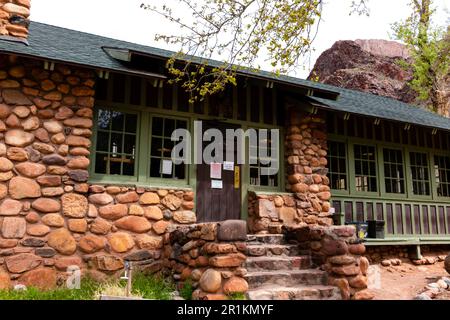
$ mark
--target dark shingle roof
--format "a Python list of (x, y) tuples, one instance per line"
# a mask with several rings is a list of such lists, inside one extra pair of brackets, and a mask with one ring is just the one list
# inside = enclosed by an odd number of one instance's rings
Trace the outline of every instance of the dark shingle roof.
[[(0, 52), (5, 52), (51, 60), (52, 61), (70, 63), (94, 68), (117, 71), (128, 72), (133, 72), (122, 64), (106, 54), (101, 47), (112, 47), (121, 48), (143, 53), (157, 57), (170, 58), (175, 52), (104, 37), (36, 22), (31, 22), (29, 31), (28, 46), (18, 42), (0, 41)], [(275, 76), (271, 73), (263, 71), (256, 72), (246, 71), (249, 76), (262, 77), (272, 81), (318, 90), (333, 92), (340, 95), (337, 100), (332, 100), (314, 97), (311, 98), (328, 108), (338, 111), (359, 114), (383, 119), (387, 119), (446, 130), (450, 130), (450, 119), (438, 115), (415, 106), (403, 103), (396, 100), (371, 94), (337, 87), (287, 76)], [(217, 66), (221, 62), (208, 60), (208, 64)]]

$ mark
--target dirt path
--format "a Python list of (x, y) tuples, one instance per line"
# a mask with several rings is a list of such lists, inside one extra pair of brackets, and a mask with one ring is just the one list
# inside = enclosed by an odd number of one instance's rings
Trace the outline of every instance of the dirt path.
[[(380, 271), (380, 285), (378, 289), (374, 288), (370, 289), (375, 293), (375, 300), (411, 300), (419, 293), (423, 291), (424, 287), (429, 283), (433, 282), (438, 278), (445, 276), (449, 276), (445, 270), (443, 262), (438, 262), (433, 265), (416, 266), (409, 263), (404, 262), (399, 266), (383, 267), (375, 264), (374, 269)], [(450, 295), (445, 294), (442, 298), (450, 299)]]

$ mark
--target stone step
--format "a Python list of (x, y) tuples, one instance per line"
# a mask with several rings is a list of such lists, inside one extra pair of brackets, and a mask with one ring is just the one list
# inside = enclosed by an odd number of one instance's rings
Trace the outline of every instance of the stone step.
[(255, 289), (247, 291), (247, 296), (249, 300), (341, 300), (342, 298), (338, 287), (321, 285), (301, 286), (302, 285), (289, 287), (285, 286), (272, 285), (270, 286), (265, 286)]
[[(247, 243), (247, 256), (278, 256), (282, 255), (291, 256), (296, 256), (302, 254), (297, 245), (292, 245), (288, 244), (284, 245), (274, 244), (264, 244), (256, 241)], [(304, 254), (309, 254), (309, 252), (305, 252)]]
[(257, 242), (268, 244), (285, 244), (284, 234), (253, 234), (251, 235), (247, 235), (247, 241), (252, 243), (256, 241)]
[(245, 277), (251, 289), (255, 289), (263, 285), (270, 285), (268, 284), (277, 285), (287, 286), (294, 285), (322, 285), (326, 284), (327, 280), (326, 272), (316, 269), (307, 269), (305, 270), (280, 270), (258, 271), (252, 271), (247, 273)]
[(311, 267), (311, 260), (310, 256), (270, 256), (252, 257), (248, 257), (245, 264), (248, 271), (277, 270), (292, 270), (307, 269)]

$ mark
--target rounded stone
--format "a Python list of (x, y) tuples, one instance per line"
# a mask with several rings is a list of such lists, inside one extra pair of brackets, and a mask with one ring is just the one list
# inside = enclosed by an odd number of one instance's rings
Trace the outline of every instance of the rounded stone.
[(161, 209), (157, 206), (149, 206), (144, 209), (145, 214), (144, 212), (146, 218), (149, 219), (155, 220), (159, 220), (163, 219), (163, 215)]
[(13, 217), (5, 217), (2, 224), (1, 225), (1, 233), (3, 238), (10, 239), (19, 239), (23, 238), (24, 235), (26, 230), (26, 223), (25, 219), (21, 218)]
[(117, 252), (120, 253), (126, 252), (130, 250), (134, 247), (134, 241), (130, 234), (123, 232), (118, 232), (111, 235), (110, 235), (108, 239), (112, 249)]
[(37, 198), (41, 196), (41, 192), (39, 184), (34, 180), (28, 178), (20, 177), (13, 177), (9, 184), (9, 192), (10, 196), (14, 199), (18, 199), (18, 200), (26, 198)]
[(61, 209), (61, 205), (60, 202), (52, 199), (44, 198), (39, 198), (32, 203), (32, 208), (41, 212), (48, 213), (57, 212)]
[(160, 235), (161, 234), (165, 233), (166, 230), (169, 224), (169, 222), (162, 220), (161, 221), (155, 222), (152, 227), (155, 233)]
[(7, 149), (7, 155), (8, 159), (15, 161), (24, 161), (28, 160), (29, 157), (27, 151), (22, 148), (15, 147), (11, 147)]
[(101, 193), (97, 194), (93, 194), (89, 196), (89, 202), (98, 205), (106, 205), (111, 203), (112, 201), (113, 203), (113, 199), (109, 194), (105, 193)]
[(128, 206), (124, 204), (117, 204), (115, 205), (110, 205), (104, 206), (99, 208), (99, 215), (104, 218), (107, 219), (112, 220), (116, 220), (127, 215), (128, 210)]
[(85, 216), (88, 209), (88, 202), (85, 196), (75, 193), (66, 193), (61, 197), (63, 212), (65, 216), (73, 218), (82, 218)]
[(44, 165), (36, 163), (30, 162), (24, 162), (16, 165), (15, 167), (20, 174), (29, 178), (34, 178), (39, 176), (45, 173), (46, 169)]
[(201, 289), (206, 292), (213, 293), (217, 292), (221, 287), (222, 280), (221, 273), (213, 269), (207, 269), (202, 275), (200, 278), (199, 283)]
[(225, 283), (223, 287), (223, 292), (228, 295), (230, 294), (237, 293), (243, 293), (247, 292), (249, 287), (247, 282), (244, 278), (234, 276), (225, 282)]
[(30, 270), (35, 268), (41, 264), (42, 259), (34, 254), (26, 253), (16, 255), (12, 256), (5, 259), (5, 263), (7, 268), (9, 272), (14, 273), (22, 273)]
[(99, 218), (98, 218), (94, 220), (94, 221), (90, 226), (90, 230), (92, 233), (104, 235), (108, 234), (110, 232), (112, 225), (107, 221), (103, 219)]
[(27, 234), (38, 237), (44, 236), (48, 234), (51, 231), (49, 227), (45, 225), (29, 225), (27, 228)]
[(190, 211), (175, 211), (173, 215), (173, 219), (177, 222), (183, 224), (195, 223), (196, 221), (196, 216), (194, 212)]
[(116, 197), (117, 202), (122, 203), (131, 203), (136, 202), (139, 200), (139, 196), (135, 191), (131, 191), (123, 194), (118, 194)]
[(0, 160), (0, 171), (2, 172), (6, 172), (12, 170), (14, 166), (12, 162), (8, 159), (4, 157), (1, 157)]
[(52, 227), (60, 227), (64, 226), (64, 219), (60, 214), (54, 213), (49, 213), (51, 214), (46, 214), (46, 215), (42, 217), (42, 222), (46, 225)]
[(78, 242), (79, 247), (83, 252), (88, 253), (93, 253), (103, 249), (104, 248), (106, 243), (104, 238), (98, 236), (92, 235), (86, 235), (80, 239), (79, 244)]
[(53, 248), (60, 253), (64, 255), (70, 255), (76, 252), (76, 242), (70, 233), (70, 232), (63, 228), (56, 230), (51, 232), (48, 237), (48, 245)]
[(166, 196), (161, 200), (161, 203), (169, 209), (173, 211), (178, 209), (181, 206), (182, 200), (176, 196), (172, 194), (170, 194)]
[(117, 220), (115, 223), (115, 226), (121, 229), (137, 233), (144, 233), (150, 230), (152, 226), (151, 224), (146, 218), (137, 216), (127, 216)]
[(163, 238), (160, 236), (151, 236), (147, 234), (141, 234), (137, 236), (136, 237), (136, 243), (138, 247), (138, 248), (143, 249), (154, 250), (162, 248), (163, 244)]
[(18, 215), (21, 211), (23, 206), (21, 202), (16, 200), (8, 199), (7, 199), (3, 201), (3, 202), (0, 206), (0, 216), (13, 216)]
[(85, 233), (87, 230), (87, 221), (84, 219), (69, 219), (68, 222), (68, 229), (73, 232), (78, 233)]
[(149, 205), (155, 204), (159, 204), (160, 202), (159, 196), (156, 193), (152, 192), (147, 192), (143, 194), (142, 194), (139, 200), (140, 204)]
[(450, 255), (448, 255), (445, 260), (444, 263), (445, 270), (450, 274)]
[(13, 146), (19, 147), (23, 147), (28, 145), (32, 143), (34, 140), (34, 135), (30, 133), (24, 131), (22, 130), (14, 129), (6, 132), (5, 136), (5, 140), (6, 144)]
[(144, 208), (141, 207), (141, 206), (133, 204), (129, 208), (129, 215), (143, 216), (144, 214)]

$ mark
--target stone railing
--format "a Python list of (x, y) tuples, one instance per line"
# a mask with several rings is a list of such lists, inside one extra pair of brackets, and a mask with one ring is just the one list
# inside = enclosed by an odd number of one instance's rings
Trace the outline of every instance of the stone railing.
[(365, 246), (356, 237), (356, 229), (352, 226), (333, 226), (329, 227), (319, 226), (308, 226), (297, 228), (291, 228), (287, 230), (287, 239), (297, 241), (301, 249), (310, 250), (313, 263), (328, 273), (328, 284), (337, 286), (341, 290), (342, 298), (346, 300), (350, 299), (361, 300), (369, 300), (373, 298), (373, 294), (367, 289), (367, 273), (369, 266), (369, 262), (363, 255), (365, 252)]
[(191, 281), (194, 288), (192, 298), (196, 300), (224, 300), (237, 293), (244, 294), (248, 291), (248, 284), (243, 277), (247, 270), (243, 268), (246, 258), (246, 247), (247, 227), (245, 221), (237, 220), (229, 220), (218, 223), (208, 223), (185, 226), (173, 226), (173, 230), (166, 235), (164, 251), (163, 255), (165, 267), (171, 271), (174, 280), (178, 282), (178, 286), (182, 287), (187, 281)]

